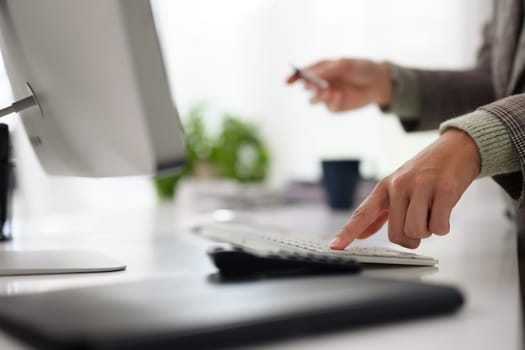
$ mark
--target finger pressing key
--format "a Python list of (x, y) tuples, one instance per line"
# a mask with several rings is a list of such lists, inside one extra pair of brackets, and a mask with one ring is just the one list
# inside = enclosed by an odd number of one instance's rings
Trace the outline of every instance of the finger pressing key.
[(388, 203), (388, 193), (379, 185), (352, 215), (347, 223), (329, 244), (330, 248), (340, 250), (344, 249), (347, 246), (355, 239), (365, 232), (369, 226), (376, 222), (378, 218), (383, 215)]

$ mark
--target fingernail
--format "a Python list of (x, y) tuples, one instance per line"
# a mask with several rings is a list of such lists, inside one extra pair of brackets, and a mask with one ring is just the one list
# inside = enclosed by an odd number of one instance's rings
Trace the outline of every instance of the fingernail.
[(342, 239), (338, 236), (335, 237), (335, 238), (330, 241), (329, 246), (331, 247), (335, 247), (340, 245), (342, 241)]

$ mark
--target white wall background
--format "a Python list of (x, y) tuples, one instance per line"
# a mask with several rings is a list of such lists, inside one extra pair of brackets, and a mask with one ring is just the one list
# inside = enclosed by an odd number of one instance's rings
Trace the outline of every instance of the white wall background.
[[(490, 0), (278, 0), (154, 0), (153, 4), (158, 28), (175, 100), (183, 115), (194, 103), (207, 102), (219, 110), (240, 113), (258, 124), (272, 152), (271, 184), (279, 186), (289, 179), (317, 179), (319, 175), (319, 160), (326, 157), (362, 157), (365, 161), (363, 172), (369, 175), (382, 176), (390, 172), (436, 136), (433, 134), (405, 135), (394, 116), (382, 116), (375, 107), (368, 107), (352, 112), (332, 115), (321, 106), (312, 107), (307, 102), (308, 96), (299, 86), (289, 87), (284, 84), (285, 77), (291, 72), (290, 64), (305, 65), (324, 58), (359, 57), (393, 61), (405, 65), (432, 68), (464, 68), (474, 64), (481, 25), (491, 13)], [(74, 210), (87, 206), (147, 205), (155, 200), (149, 179), (141, 178), (100, 180), (48, 178), (39, 167), (25, 139), (17, 137), (17, 145), (24, 208), (32, 212)], [(4, 73), (0, 71), (0, 102), (3, 106), (10, 101), (9, 87)], [(10, 122), (16, 125), (16, 117)]]

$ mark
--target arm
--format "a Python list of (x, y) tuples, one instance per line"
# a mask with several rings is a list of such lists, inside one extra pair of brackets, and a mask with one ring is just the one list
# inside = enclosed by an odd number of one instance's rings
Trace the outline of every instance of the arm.
[[(440, 127), (441, 137), (389, 176), (382, 180), (370, 195), (354, 213), (348, 222), (336, 236), (330, 246), (335, 249), (342, 249), (357, 238), (365, 238), (375, 233), (388, 221), (388, 234), (391, 241), (410, 248), (418, 247), (421, 240), (434, 234), (444, 234), (449, 232), (450, 212), (471, 182), (478, 176), (492, 176), (509, 194), (523, 205), (525, 201), (524, 179), (525, 167), (525, 93), (502, 99), (484, 106), (471, 113), (444, 122)], [(399, 113), (406, 129), (419, 130), (436, 126), (441, 121), (462, 111), (476, 108), (470, 104), (483, 104), (492, 99), (494, 94), (490, 81), (490, 60), (486, 43), (480, 55), (480, 63), (475, 70), (463, 72), (435, 72), (411, 70), (401, 71), (408, 74), (408, 80), (420, 85), (417, 103), (393, 104), (392, 108), (405, 107), (404, 113)], [(430, 98), (441, 89), (430, 85), (431, 81), (439, 86), (448, 83), (457, 85), (446, 91), (451, 99)], [(475, 96), (458, 96), (465, 94), (464, 89), (471, 89)], [(418, 86), (408, 84), (404, 88), (410, 87)], [(398, 96), (394, 101), (401, 101)]]
[(343, 249), (355, 239), (368, 237), (376, 232), (388, 221), (388, 234), (391, 241), (409, 248), (417, 247), (421, 240), (435, 234), (441, 235), (449, 232), (449, 220), (451, 211), (466, 189), (475, 178), (481, 176), (493, 176), (507, 192), (523, 205), (524, 201), (523, 175), (525, 167), (525, 93), (503, 99), (482, 107), (471, 113), (445, 122), (440, 126), (441, 137), (389, 176), (380, 181), (374, 190), (353, 214), (347, 223), (329, 245), (334, 249)]
[(468, 112), (495, 99), (495, 94), (492, 82), (491, 57), (491, 28), (492, 24), (488, 24), (484, 30), (484, 42), (478, 54), (478, 59), (476, 67), (470, 70), (462, 71), (436, 71), (412, 69), (392, 65), (392, 76), (395, 86), (393, 96), (392, 105), (384, 110), (398, 115), (406, 131), (413, 131), (435, 129), (442, 122), (448, 119)]

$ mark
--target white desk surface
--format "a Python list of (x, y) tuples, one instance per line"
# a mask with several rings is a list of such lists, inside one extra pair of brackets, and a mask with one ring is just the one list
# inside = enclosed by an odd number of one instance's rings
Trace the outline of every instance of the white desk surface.
[[(449, 236), (432, 238), (425, 241), (417, 252), (439, 258), (438, 270), (419, 268), (382, 269), (364, 270), (364, 274), (393, 276), (397, 278), (418, 278), (430, 282), (453, 284), (459, 286), (466, 296), (466, 303), (456, 314), (383, 325), (351, 331), (341, 331), (303, 338), (297, 338), (249, 347), (260, 349), (402, 349), (415, 348), (426, 349), (521, 349), (523, 345), (523, 328), (514, 224), (504, 217), (504, 201), (499, 189), (489, 180), (482, 180), (471, 186), (453, 213), (452, 229)], [(199, 274), (206, 276), (215, 270), (204, 254), (210, 243), (188, 232), (188, 227), (197, 220), (210, 217), (207, 209), (196, 215), (195, 210), (187, 205), (189, 193), (181, 192), (177, 204), (167, 203), (147, 209), (97, 210), (52, 215), (34, 220), (24, 219), (17, 224), (18, 237), (0, 249), (84, 248), (98, 250), (126, 262), (128, 266), (126, 271), (113, 273), (53, 276), (0, 277), (0, 294), (33, 293), (69, 287), (85, 286), (154, 277)], [(308, 234), (322, 234), (329, 238), (347, 219), (348, 213), (332, 213), (322, 205), (305, 205), (294, 207), (260, 209), (239, 214), (259, 220), (270, 220), (274, 224), (287, 225)], [(26, 349), (23, 344), (0, 331), (0, 349)], [(388, 245), (384, 229), (365, 244)]]

